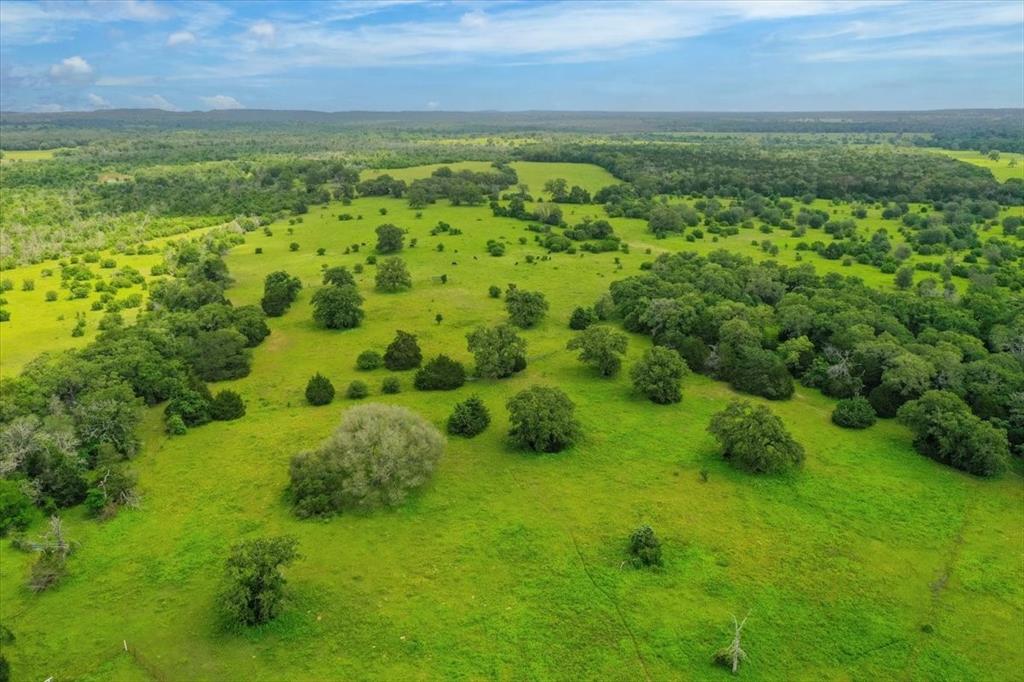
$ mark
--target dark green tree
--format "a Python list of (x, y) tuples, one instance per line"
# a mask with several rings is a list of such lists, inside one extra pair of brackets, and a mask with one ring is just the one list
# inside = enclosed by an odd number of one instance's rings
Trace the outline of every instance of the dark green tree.
[(516, 444), (538, 452), (558, 452), (571, 445), (581, 435), (581, 429), (574, 415), (575, 405), (564, 392), (557, 388), (535, 385), (518, 393), (506, 403), (509, 413), (510, 437)]
[(679, 402), (682, 396), (680, 385), (682, 380), (689, 372), (686, 364), (674, 350), (659, 346), (654, 346), (646, 351), (639, 362), (634, 365), (630, 372), (634, 388), (655, 403), (664, 404)]
[(318, 406), (328, 404), (333, 401), (335, 394), (335, 390), (331, 382), (321, 374), (317, 373), (311, 377), (307, 384), (305, 391), (306, 400), (312, 405)]
[(753, 473), (771, 473), (783, 471), (803, 463), (804, 453), (802, 446), (793, 440), (780, 419), (764, 406), (756, 405), (744, 400), (733, 400), (726, 409), (713, 415), (708, 430), (722, 445), (724, 458), (738, 468)]
[(422, 361), (422, 354), (415, 335), (398, 330), (395, 338), (387, 348), (384, 355), (384, 366), (391, 371), (401, 371), (419, 367)]
[(349, 285), (338, 286), (330, 285), (321, 288), (312, 296), (313, 312), (313, 319), (318, 325), (330, 329), (349, 329), (359, 326), (364, 316), (364, 312), (361, 307), (363, 300), (355, 286)]
[(245, 540), (233, 546), (226, 562), (225, 572), (218, 602), (228, 623), (232, 626), (254, 626), (267, 623), (278, 615), (281, 609), (286, 581), (280, 570), (299, 557), (297, 550), (298, 542), (296, 538), (288, 536), (269, 538), (256, 538)]

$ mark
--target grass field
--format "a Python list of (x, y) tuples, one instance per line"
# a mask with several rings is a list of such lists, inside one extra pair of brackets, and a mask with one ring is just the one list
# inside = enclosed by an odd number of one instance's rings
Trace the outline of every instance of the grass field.
[[(239, 390), (249, 405), (245, 419), (209, 424), (176, 439), (164, 436), (158, 408), (147, 413), (143, 452), (136, 461), (143, 505), (101, 525), (76, 510), (67, 516), (67, 533), (83, 545), (70, 562), (71, 576), (55, 591), (32, 596), (23, 585), (30, 557), (0, 544), (0, 617), (18, 639), (4, 649), (19, 679), (139, 680), (494, 679), (731, 679), (709, 659), (731, 636), (731, 616), (750, 614), (743, 645), (750, 657), (740, 676), (749, 679), (919, 680), (1020, 679), (1024, 585), (1023, 484), (1018, 474), (980, 481), (916, 455), (906, 429), (889, 420), (861, 432), (839, 429), (828, 420), (834, 401), (802, 388), (791, 401), (770, 404), (808, 451), (800, 473), (760, 478), (736, 472), (721, 461), (705, 425), (735, 394), (725, 385), (697, 375), (686, 380), (682, 404), (658, 407), (632, 393), (626, 373), (602, 380), (565, 349), (571, 309), (588, 304), (661, 250), (726, 248), (766, 258), (750, 240), (780, 240), (779, 262), (795, 262), (794, 238), (748, 230), (717, 243), (653, 238), (640, 220), (613, 220), (631, 253), (545, 255), (523, 222), (492, 217), (487, 207), (428, 206), (420, 219), (400, 200), (368, 197), (345, 209), (364, 218), (338, 222), (336, 205), (311, 209), (300, 224), (275, 223), (272, 237), (255, 231), (226, 258), (237, 284), (228, 292), (235, 305), (259, 302), (264, 274), (280, 268), (300, 277), (306, 286), (286, 316), (270, 320), (272, 335), (256, 348), (250, 377), (214, 386)], [(406, 405), (441, 426), (455, 402), (479, 393), (495, 417), (489, 429), (473, 440), (452, 439), (432, 484), (395, 511), (314, 521), (297, 521), (284, 499), (289, 457), (328, 435), (352, 400), (311, 408), (301, 396), (308, 376), (319, 370), (340, 390), (357, 377), (371, 384), (371, 399)], [(402, 394), (380, 396), (385, 371), (357, 372), (354, 359), (363, 349), (383, 350), (398, 328), (418, 334), (425, 358), (443, 352), (471, 365), (464, 335), (478, 324), (505, 320), (502, 301), (488, 298), (487, 287), (510, 283), (545, 293), (552, 307), (541, 326), (527, 332), (529, 369), (509, 380), (472, 382), (449, 394), (411, 391), (412, 372), (401, 373)], [(215, 591), (228, 546), (241, 536), (296, 534), (303, 557), (287, 570), (289, 603), (278, 621), (239, 636), (221, 632), (214, 626)], [(323, 265), (356, 265), (372, 252), (373, 228), (382, 221), (401, 225), (419, 244), (402, 252), (415, 280), (411, 292), (386, 295), (373, 292), (373, 265), (358, 277), (367, 315), (361, 328), (339, 333), (316, 328), (309, 303)], [(580, 444), (558, 455), (528, 455), (507, 445), (505, 400), (532, 383), (559, 385), (575, 400), (587, 435)], [(7, 292), (14, 317), (2, 326), (4, 374), (50, 343), (49, 338), (15, 330), (37, 318), (15, 308), (16, 292)], [(654, 573), (623, 568), (626, 537), (640, 523), (651, 523), (663, 540), (667, 566)], [(535, 192), (551, 176), (595, 190), (608, 180), (596, 171), (517, 163), (517, 171)], [(807, 254), (805, 261), (890, 287), (892, 276)], [(632, 335), (625, 365), (636, 360), (649, 341)], [(460, 236), (428, 234), (439, 219), (463, 230)], [(487, 239), (508, 241), (505, 257), (486, 255)], [(565, 207), (569, 223), (600, 208)], [(365, 244), (357, 254), (342, 254), (353, 243)], [(403, 170), (405, 180), (430, 170)]]
[(1012, 178), (1024, 179), (1024, 154), (1005, 152), (1001, 152), (998, 160), (994, 160), (979, 152), (975, 151), (952, 150), (939, 148), (925, 148), (926, 150), (946, 155), (958, 160), (988, 169), (998, 181), (1005, 182)]
[(0, 159), (0, 163), (4, 164), (28, 161), (34, 161), (45, 160), (53, 158), (60, 149), (41, 149), (37, 150), (3, 150)]

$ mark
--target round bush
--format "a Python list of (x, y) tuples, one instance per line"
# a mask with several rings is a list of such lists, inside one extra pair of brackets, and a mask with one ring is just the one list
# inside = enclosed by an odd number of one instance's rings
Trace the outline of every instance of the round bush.
[(357, 358), (356, 365), (358, 369), (367, 371), (377, 369), (383, 366), (383, 358), (380, 353), (370, 350), (362, 352)]
[(688, 373), (687, 365), (675, 350), (659, 346), (654, 346), (646, 351), (642, 358), (631, 370), (631, 378), (635, 389), (655, 403), (664, 404), (679, 402), (682, 396), (680, 385), (682, 380)]
[(234, 420), (243, 417), (246, 411), (244, 402), (239, 394), (230, 390), (221, 390), (214, 398), (210, 405), (210, 414), (212, 419), (224, 421), (229, 420)]
[(572, 444), (580, 434), (580, 427), (574, 416), (575, 405), (564, 392), (556, 388), (540, 386), (533, 386), (516, 394), (507, 404), (509, 414), (510, 430), (509, 434), (514, 443), (538, 452), (558, 452)]
[(473, 437), (486, 429), (490, 422), (490, 414), (483, 402), (477, 395), (457, 404), (447, 422), (447, 433), (469, 437)]
[(381, 392), (384, 394), (396, 394), (400, 392), (401, 388), (399, 379), (395, 377), (388, 377), (383, 380), (381, 384)]
[(391, 371), (400, 371), (419, 367), (422, 361), (422, 354), (415, 335), (398, 330), (395, 338), (387, 348), (383, 358), (385, 366)]
[(462, 364), (442, 354), (437, 356), (426, 363), (416, 374), (414, 380), (414, 385), (417, 390), (451, 390), (461, 387), (465, 382), (466, 373)]
[(428, 422), (420, 416), (402, 407), (371, 403), (347, 410), (338, 429), (315, 450), (300, 453), (293, 458), (290, 467), (291, 491), (296, 514), (304, 517), (334, 513), (349, 509), (367, 509), (396, 506), (402, 502), (410, 491), (417, 489), (428, 481), (443, 453), (445, 445), (444, 437)]
[(861, 429), (872, 426), (877, 419), (874, 409), (868, 400), (860, 396), (852, 398), (845, 399), (838, 402), (832, 414), (832, 421), (837, 425), (848, 428)]
[(635, 530), (630, 536), (629, 549), (631, 563), (637, 567), (662, 566), (662, 555), (660, 542), (650, 526), (644, 525)]
[(355, 380), (349, 384), (346, 393), (347, 398), (352, 399), (361, 399), (367, 397), (369, 393), (368, 386), (365, 382)]
[(317, 373), (308, 382), (305, 391), (305, 397), (310, 404), (316, 406), (326, 405), (332, 402), (335, 396), (335, 390), (331, 382), (321, 374)]

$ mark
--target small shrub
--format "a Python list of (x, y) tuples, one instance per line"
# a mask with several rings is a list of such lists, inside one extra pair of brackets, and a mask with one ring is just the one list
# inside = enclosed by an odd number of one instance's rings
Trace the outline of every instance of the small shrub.
[(497, 299), (501, 297), (501, 289), (496, 285), (491, 285), (488, 290), (489, 297)]
[(417, 390), (451, 390), (461, 387), (465, 382), (466, 373), (462, 364), (442, 354), (428, 361), (416, 374), (414, 380), (414, 385)]
[(356, 367), (360, 370), (368, 371), (377, 369), (383, 366), (384, 360), (380, 353), (370, 350), (366, 350), (359, 354), (356, 363)]
[(212, 419), (222, 421), (234, 420), (240, 418), (245, 415), (246, 410), (244, 402), (238, 393), (230, 390), (221, 390), (214, 398), (210, 405), (210, 414)]
[(400, 380), (396, 377), (387, 377), (382, 381), (381, 388), (381, 392), (384, 394), (396, 394), (400, 392), (401, 388)]
[(447, 421), (447, 430), (449, 434), (458, 435), (471, 438), (485, 430), (490, 422), (490, 414), (482, 400), (477, 396), (472, 396), (466, 400), (457, 404)]
[(165, 421), (165, 431), (168, 435), (175, 436), (184, 435), (187, 431), (187, 427), (180, 414), (172, 414), (167, 417)]
[(331, 382), (321, 374), (317, 373), (310, 378), (305, 389), (305, 395), (306, 399), (311, 405), (318, 406), (329, 404), (332, 402), (335, 396), (335, 390)]
[(848, 428), (861, 429), (872, 426), (877, 420), (876, 414), (870, 402), (863, 397), (858, 396), (853, 398), (845, 399), (838, 402), (832, 414), (832, 421), (837, 425)]
[(384, 366), (391, 371), (400, 371), (419, 367), (422, 361), (422, 354), (415, 335), (398, 330), (395, 338), (387, 348), (384, 355)]
[(58, 297), (58, 292), (51, 290), (45, 293), (45, 300), (48, 302), (52, 302), (57, 301)]
[(647, 524), (636, 529), (631, 535), (629, 541), (630, 562), (636, 567), (662, 566), (662, 556), (661, 545), (652, 528)]
[(350, 383), (346, 391), (347, 398), (356, 400), (366, 398), (369, 393), (368, 385), (364, 382), (359, 380), (355, 380)]
[(299, 250), (300, 246), (297, 242), (293, 242), (289, 244), (289, 250), (293, 252), (295, 252)]

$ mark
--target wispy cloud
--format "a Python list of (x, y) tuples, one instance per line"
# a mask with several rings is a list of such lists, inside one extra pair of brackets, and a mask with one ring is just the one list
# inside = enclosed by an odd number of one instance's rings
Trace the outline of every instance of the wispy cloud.
[(152, 108), (170, 111), (181, 111), (180, 107), (175, 105), (159, 94), (141, 96), (137, 95), (132, 98), (145, 108)]
[(89, 104), (93, 109), (107, 109), (111, 108), (110, 103), (104, 98), (93, 93), (88, 93), (86, 97)]
[(245, 108), (243, 104), (233, 97), (225, 95), (217, 95), (200, 97), (203, 104), (210, 109), (217, 110), (228, 110), (241, 109)]
[(22, 44), (54, 41), (65, 35), (68, 26), (74, 24), (106, 23), (126, 21), (133, 22), (147, 22), (162, 21), (173, 14), (170, 6), (146, 0), (105, 0), (101, 1), (57, 0), (42, 3), (19, 0), (4, 0), (0, 5), (0, 37), (9, 44)]
[(196, 35), (190, 31), (176, 31), (168, 36), (166, 43), (167, 47), (174, 47), (183, 45), (194, 44), (197, 40)]

